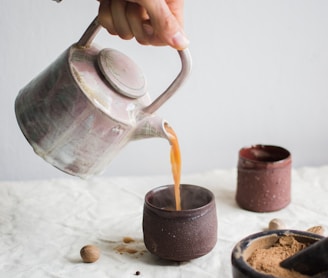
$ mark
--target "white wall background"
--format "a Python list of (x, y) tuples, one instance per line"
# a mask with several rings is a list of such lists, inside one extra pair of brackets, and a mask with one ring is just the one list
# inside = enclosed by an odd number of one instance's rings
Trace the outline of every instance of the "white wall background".
[[(328, 0), (215, 0), (197, 1), (185, 0), (185, 27), (191, 41), (190, 49), (193, 57), (193, 72), (186, 84), (158, 113), (168, 120), (178, 134), (182, 151), (183, 165), (183, 174), (217, 168), (236, 167), (238, 150), (245, 145), (260, 143), (280, 145), (290, 150), (293, 156), (294, 167), (323, 165), (328, 163), (328, 19)], [(68, 177), (45, 162), (34, 153), (17, 126), (14, 111), (14, 100), (19, 90), (70, 45), (77, 41), (97, 13), (98, 3), (94, 0), (65, 0), (60, 4), (47, 0), (26, 0), (22, 1), (2, 0), (0, 4), (0, 30), (1, 36), (0, 53), (0, 90), (1, 94), (0, 109), (1, 128), (0, 145), (0, 180), (17, 180)], [(134, 41), (123, 41), (102, 31), (96, 39), (96, 44), (121, 50), (139, 63), (148, 79), (150, 93), (153, 98), (163, 91), (175, 76), (180, 66), (178, 57), (174, 50), (168, 48), (141, 47)], [(170, 174), (168, 142), (162, 139), (149, 139), (129, 144), (110, 165), (104, 175)]]

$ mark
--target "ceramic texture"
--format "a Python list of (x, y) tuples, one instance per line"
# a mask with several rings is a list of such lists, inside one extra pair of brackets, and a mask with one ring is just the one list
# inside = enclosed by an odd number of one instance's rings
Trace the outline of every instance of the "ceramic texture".
[(290, 153), (285, 149), (278, 146), (262, 145), (255, 145), (250, 147), (242, 148), (239, 152), (236, 200), (239, 206), (244, 209), (257, 212), (269, 212), (279, 210), (285, 207), (290, 203), (291, 197), (291, 166), (292, 162)]
[(150, 103), (148, 95), (138, 99), (130, 99), (116, 93), (108, 87), (104, 79), (96, 74), (96, 69), (91, 65), (96, 58), (96, 50), (92, 48), (85, 50), (73, 46), (60, 56), (56, 62), (49, 67), (40, 75), (21, 90), (16, 99), (15, 107), (18, 124), (27, 139), (37, 154), (56, 167), (69, 174), (85, 177), (101, 173), (115, 156), (130, 140), (149, 137), (166, 137), (164, 130), (165, 121), (155, 115), (138, 115), (138, 107), (143, 107)]
[(157, 188), (148, 192), (145, 198), (143, 217), (143, 225), (144, 241), (147, 248), (151, 253), (163, 259), (175, 261), (188, 261), (204, 255), (210, 252), (214, 247), (217, 241), (217, 220), (215, 200), (213, 193), (202, 187), (193, 185), (181, 184), (181, 198), (182, 210), (178, 211), (174, 210), (175, 203), (174, 200), (174, 190), (173, 185), (170, 185)]
[(274, 276), (263, 273), (257, 271), (247, 263), (247, 259), (256, 248), (265, 248), (269, 247), (276, 242), (279, 237), (287, 235), (291, 235), (295, 237), (299, 241), (313, 244), (323, 238), (323, 236), (307, 232), (294, 230), (272, 230), (274, 231), (269, 231), (257, 233), (249, 236), (243, 239), (233, 248), (231, 257), (232, 269), (233, 278), (279, 278)]
[(96, 18), (77, 44), (72, 45), (53, 63), (21, 90), (15, 101), (15, 110), (18, 123), (24, 135), (36, 153), (57, 168), (69, 174), (86, 178), (103, 172), (109, 163), (124, 146), (132, 140), (154, 137), (168, 138), (165, 128), (166, 121), (153, 113), (170, 97), (175, 93), (190, 72), (191, 66), (189, 51), (179, 52), (182, 64), (181, 72), (168, 89), (152, 102), (147, 92), (146, 81), (140, 69), (130, 58), (116, 50), (110, 49), (101, 49), (95, 45), (91, 45), (91, 41), (100, 28)]

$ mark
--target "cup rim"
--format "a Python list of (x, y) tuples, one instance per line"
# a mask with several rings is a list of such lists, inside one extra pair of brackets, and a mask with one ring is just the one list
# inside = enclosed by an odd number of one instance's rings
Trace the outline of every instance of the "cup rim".
[[(289, 161), (291, 161), (291, 152), (286, 149), (280, 146), (275, 145), (263, 144), (253, 144), (255, 145), (246, 146), (240, 149), (239, 152), (239, 159), (242, 159), (248, 161), (254, 162), (258, 164), (262, 163), (263, 164), (277, 164)], [(269, 161), (257, 159), (253, 156), (250, 153), (255, 150), (263, 150), (279, 152), (279, 159), (271, 160), (267, 160)]]
[(207, 208), (211, 206), (215, 203), (215, 198), (214, 193), (210, 190), (204, 187), (196, 185), (190, 184), (180, 184), (180, 188), (184, 187), (185, 188), (187, 187), (196, 188), (203, 191), (207, 193), (210, 199), (207, 203), (201, 206), (194, 208), (189, 209), (173, 210), (156, 206), (149, 201), (149, 197), (153, 194), (166, 189), (175, 187), (174, 186), (174, 184), (167, 184), (169, 185), (164, 185), (156, 187), (148, 191), (145, 196), (145, 205), (147, 205), (149, 209), (150, 208), (155, 211), (159, 211), (164, 213), (173, 214), (177, 216), (181, 215), (185, 215), (187, 213), (194, 213), (200, 211), (198, 210), (203, 210), (207, 211)]
[(267, 274), (257, 271), (246, 262), (243, 256), (243, 252), (253, 243), (258, 240), (268, 237), (275, 236), (279, 237), (283, 236), (290, 235), (312, 239), (317, 240), (324, 238), (324, 236), (309, 232), (305, 231), (289, 229), (283, 229), (279, 230), (273, 230), (260, 232), (252, 234), (240, 240), (234, 247), (231, 254), (231, 263), (233, 268), (246, 275), (250, 275), (254, 278), (260, 278), (269, 277), (276, 278), (270, 274)]

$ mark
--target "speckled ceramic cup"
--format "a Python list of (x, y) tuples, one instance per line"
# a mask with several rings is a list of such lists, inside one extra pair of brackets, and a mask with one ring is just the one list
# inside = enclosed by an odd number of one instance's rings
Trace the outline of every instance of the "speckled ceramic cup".
[(244, 209), (257, 212), (269, 212), (279, 210), (285, 207), (290, 203), (291, 197), (291, 155), (289, 151), (279, 146), (265, 145), (254, 145), (254, 146), (242, 148), (239, 152), (238, 169), (237, 185), (236, 200), (239, 206)]
[[(305, 243), (312, 244), (318, 241), (324, 237), (322, 236), (304, 231), (290, 230), (275, 230), (271, 231), (262, 232), (250, 235), (242, 240), (236, 244), (232, 251), (231, 260), (232, 266), (232, 270), (233, 278), (279, 278), (277, 277), (266, 273), (260, 272), (253, 268), (247, 261), (253, 252), (257, 249), (264, 248), (268, 248), (278, 241), (279, 238), (283, 236), (290, 235), (294, 237), (297, 241)], [(322, 278), (328, 276), (314, 276)]]
[(188, 261), (204, 255), (210, 252), (214, 247), (217, 241), (217, 220), (215, 200), (213, 193), (205, 188), (198, 186), (186, 184), (181, 184), (181, 205), (182, 209), (179, 211), (175, 210), (174, 185), (169, 185), (156, 188), (148, 192), (145, 197), (143, 217), (143, 225), (144, 241), (147, 249), (153, 254), (163, 259), (175, 261)]

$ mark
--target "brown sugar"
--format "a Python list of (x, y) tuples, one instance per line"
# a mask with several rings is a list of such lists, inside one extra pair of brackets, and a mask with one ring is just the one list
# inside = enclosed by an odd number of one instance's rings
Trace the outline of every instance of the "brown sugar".
[(276, 277), (283, 278), (303, 278), (308, 277), (297, 272), (288, 270), (279, 266), (280, 262), (303, 249), (309, 245), (298, 241), (292, 236), (284, 236), (279, 238), (277, 242), (268, 248), (259, 248), (254, 251), (250, 256), (247, 261), (253, 268), (260, 272), (272, 275)]
[(134, 254), (142, 256), (146, 251), (145, 247), (144, 246), (143, 241), (139, 241), (134, 239), (130, 237), (123, 237), (123, 243), (120, 244), (114, 247), (114, 250), (120, 254), (122, 255), (125, 254), (133, 255)]

